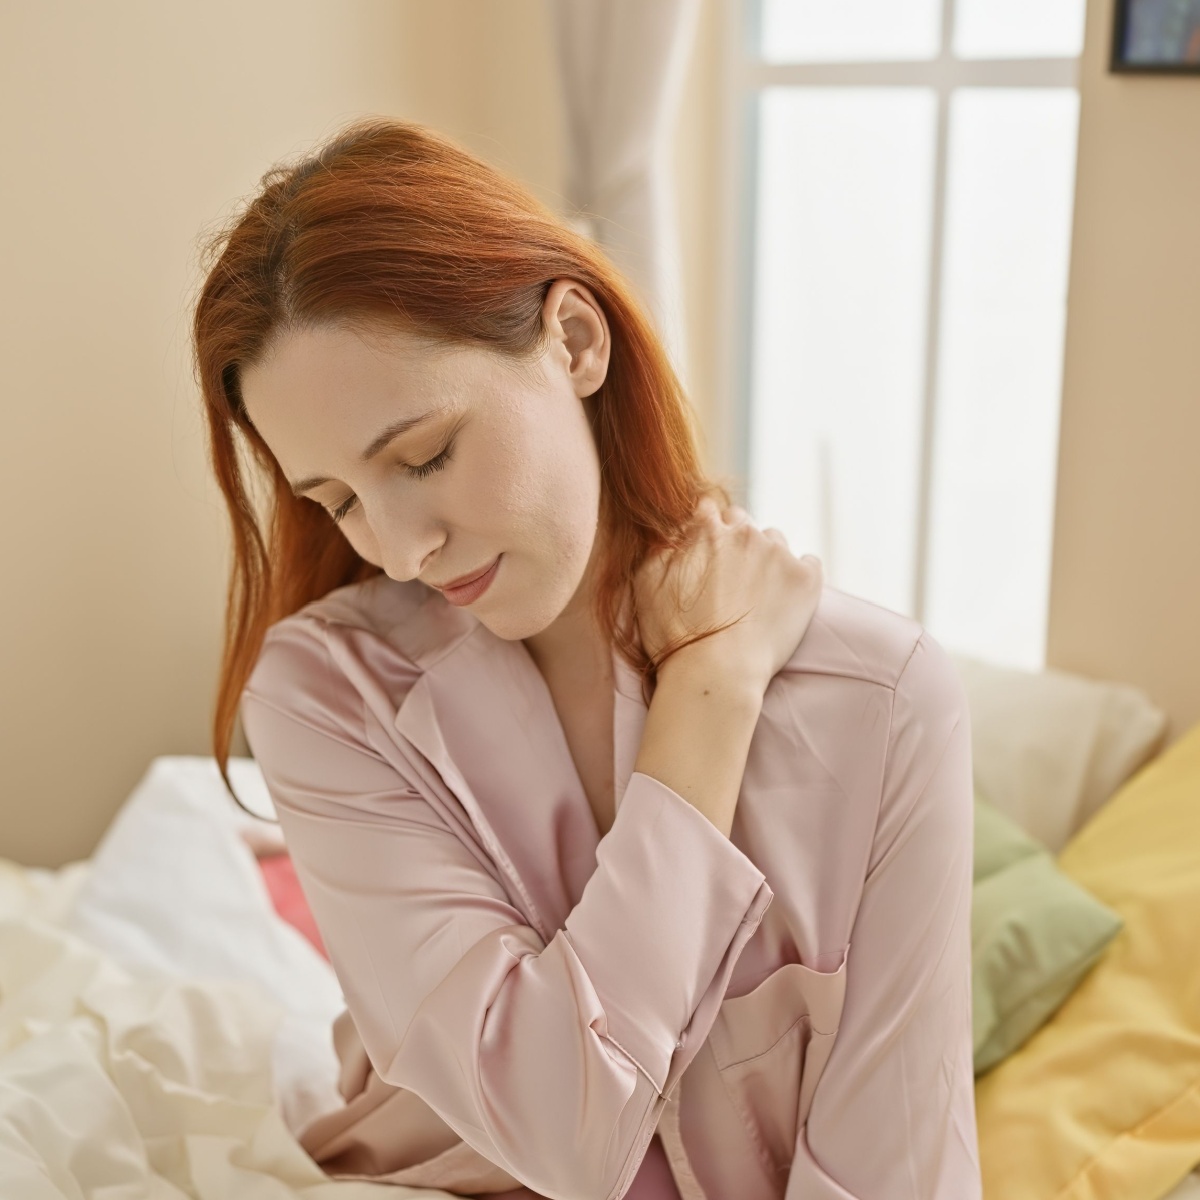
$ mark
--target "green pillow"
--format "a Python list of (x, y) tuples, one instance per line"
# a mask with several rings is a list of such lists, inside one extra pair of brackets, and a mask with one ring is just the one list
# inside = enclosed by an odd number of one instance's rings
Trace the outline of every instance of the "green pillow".
[(972, 969), (974, 1068), (976, 1077), (1014, 1052), (1052, 1016), (1095, 964), (1123, 926), (1121, 918), (1061, 871), (1049, 851), (975, 789), (974, 881), (972, 907)]

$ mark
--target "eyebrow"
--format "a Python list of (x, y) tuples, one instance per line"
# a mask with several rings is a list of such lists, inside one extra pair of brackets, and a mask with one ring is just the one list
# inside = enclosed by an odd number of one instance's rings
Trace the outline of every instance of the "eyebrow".
[[(379, 433), (360, 455), (359, 461), (365, 464), (381, 452), (398, 437), (440, 415), (442, 410), (434, 409), (415, 417), (402, 418), (390, 424)], [(293, 494), (298, 496), (320, 485), (330, 481), (330, 477), (313, 476), (289, 483)]]

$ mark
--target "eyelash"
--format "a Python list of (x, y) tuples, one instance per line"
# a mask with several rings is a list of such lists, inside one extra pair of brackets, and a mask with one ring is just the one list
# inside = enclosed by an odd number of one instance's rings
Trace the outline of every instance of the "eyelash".
[[(453, 447), (453, 442), (432, 459), (423, 464), (413, 467), (405, 467), (406, 471), (415, 478), (422, 479), (436, 471), (442, 470), (450, 458)], [(335, 523), (340, 523), (352, 510), (358, 498), (352, 496), (334, 509), (327, 511)]]

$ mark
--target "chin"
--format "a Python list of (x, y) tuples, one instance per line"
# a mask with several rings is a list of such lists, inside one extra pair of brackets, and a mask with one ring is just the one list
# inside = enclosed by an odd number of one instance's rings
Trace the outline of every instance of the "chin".
[(531, 613), (528, 609), (518, 612), (500, 611), (486, 614), (482, 612), (475, 614), (480, 622), (499, 638), (508, 641), (517, 641), (533, 637), (541, 633), (551, 625), (561, 613), (562, 608), (543, 613)]
[[(537, 601), (533, 604), (523, 604), (518, 601), (502, 602), (498, 595), (492, 607), (488, 607), (492, 589), (481, 598), (477, 606), (471, 606), (466, 610), (473, 612), (479, 621), (498, 637), (508, 641), (524, 640), (541, 634), (559, 619), (575, 597), (587, 563), (580, 563), (573, 572), (559, 574), (553, 581), (553, 588), (537, 588)], [(502, 581), (498, 578), (493, 588)]]

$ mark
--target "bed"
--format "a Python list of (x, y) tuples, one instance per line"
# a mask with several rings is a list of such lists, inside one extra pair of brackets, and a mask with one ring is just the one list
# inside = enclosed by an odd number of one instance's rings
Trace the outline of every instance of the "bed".
[[(341, 1104), (330, 1028), (343, 998), (274, 831), (232, 805), (210, 757), (155, 758), (89, 858), (51, 871), (0, 859), (0, 1196), (14, 1200), (59, 1200), (121, 1196), (341, 1200), (377, 1195), (450, 1196), (447, 1192), (331, 1179), (302, 1151), (295, 1134), (314, 1116)], [(1161, 981), (1127, 952), (1146, 941), (1144, 909), (1126, 870), (1117, 896), (1126, 928), (1080, 987), (1002, 1063), (976, 1080), (986, 1200), (1079, 1200), (1107, 1195), (1139, 1200), (1200, 1200), (1200, 1013), (1175, 1003), (1178, 988), (1200, 1009), (1200, 967), (1178, 964), (1174, 978)], [(1192, 897), (1200, 866), (1200, 726), (1164, 749), (1165, 719), (1147, 698), (1131, 688), (1050, 672), (1010, 671), (956, 656), (971, 703), (977, 786), (1083, 881), (1105, 886), (1095, 863), (1110, 811), (1152, 813), (1159, 794), (1185, 822), (1166, 839), (1182, 897)], [(1096, 1006), (1120, 1026), (1118, 1000), (1106, 1011), (1110, 967), (1134, 973), (1139, 996), (1161, 997), (1171, 1025), (1152, 1088), (1140, 1101), (1125, 1099), (1121, 1128), (1112, 1127), (1116, 1076), (1109, 1074), (1087, 1111), (1048, 1123), (1030, 1095), (1053, 1094), (1053, 1070), (1092, 1034)], [(233, 759), (229, 768), (236, 787), (255, 811), (270, 815), (272, 804), (252, 759)], [(1154, 945), (1174, 961), (1188, 958), (1160, 937), (1188, 937), (1189, 923), (1157, 921)], [(1007, 1173), (1011, 1145), (1039, 1141), (1035, 1164), (1021, 1177)], [(1145, 1037), (1130, 1025), (1124, 1046)], [(1139, 1071), (1136, 1047), (1126, 1069)], [(1108, 836), (1128, 840), (1128, 825)], [(1056, 1112), (1075, 1100), (1055, 1098)]]

